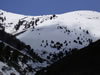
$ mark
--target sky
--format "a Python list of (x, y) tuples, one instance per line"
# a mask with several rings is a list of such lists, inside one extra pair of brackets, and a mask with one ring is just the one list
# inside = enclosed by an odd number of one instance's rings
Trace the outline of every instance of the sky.
[(41, 15), (54, 14), (60, 14), (72, 11), (83, 10), (88, 10), (99, 11), (100, 13), (100, 0), (0, 0), (0, 9), (11, 12), (20, 14), (29, 15), (33, 15), (33, 16), (37, 15)]

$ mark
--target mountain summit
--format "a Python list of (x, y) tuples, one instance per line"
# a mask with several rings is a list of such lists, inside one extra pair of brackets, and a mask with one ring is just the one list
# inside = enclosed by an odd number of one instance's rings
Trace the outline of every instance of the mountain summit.
[[(10, 34), (11, 35), (27, 45), (28, 45), (28, 49), (29, 48), (35, 49), (32, 51), (37, 54), (38, 57), (40, 57), (40, 59), (43, 59), (43, 63), (38, 63), (38, 65), (34, 65), (33, 61), (29, 62), (29, 61), (25, 63), (27, 64), (33, 67), (34, 67), (34, 69), (38, 68), (34, 73), (44, 67), (50, 66), (50, 65), (64, 57), (70, 52), (74, 49), (78, 49), (78, 50), (85, 47), (94, 42), (95, 42), (100, 39), (100, 32), (99, 34), (100, 28), (100, 13), (95, 11), (75, 11), (62, 14), (45, 15), (39, 16), (28, 16), (16, 14), (8, 12), (1, 10), (0, 11), (0, 30)], [(20, 52), (24, 52), (27, 56), (27, 51), (24, 49)], [(0, 39), (1, 41), (3, 40), (1, 39)], [(28, 54), (29, 56), (31, 55), (29, 54)], [(32, 74), (27, 74), (30, 75)]]

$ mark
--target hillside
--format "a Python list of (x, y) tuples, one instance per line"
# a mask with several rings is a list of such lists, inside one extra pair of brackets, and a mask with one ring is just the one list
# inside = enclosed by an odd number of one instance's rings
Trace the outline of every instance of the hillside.
[[(0, 75), (14, 75), (12, 74), (20, 75), (24, 75), (29, 74), (29, 75), (33, 74), (42, 67), (46, 66), (46, 61), (40, 57), (34, 52), (34, 49), (30, 49), (32, 48), (28, 45), (25, 45), (24, 43), (19, 40), (14, 36), (5, 32), (0, 30)], [(38, 67), (39, 65), (39, 69)]]
[(84, 48), (79, 50), (75, 49), (74, 48), (71, 52), (67, 53), (67, 56), (58, 61), (50, 66), (41, 70), (42, 71), (37, 72), (37, 74), (35, 75), (100, 75), (100, 59), (99, 61), (100, 55), (100, 40), (96, 41), (98, 42), (93, 43), (88, 46)]
[[(78, 11), (69, 12), (61, 14), (44, 15), (36, 16), (32, 16), (17, 14), (1, 10), (0, 11), (0, 51), (1, 49), (0, 58), (0, 62), (2, 65), (0, 65), (0, 71), (5, 75), (6, 72), (9, 75), (11, 74), (10, 70), (3, 71), (2, 69), (3, 65), (7, 66), (11, 68), (11, 71), (17, 73), (18, 75), (20, 74), (27, 75), (33, 75), (37, 73), (39, 71), (55, 63), (60, 63), (60, 59), (61, 61), (65, 59), (71, 64), (74, 65), (76, 64), (70, 62), (73, 61), (74, 61), (74, 55), (72, 52), (76, 52), (75, 58), (78, 62), (78, 58), (81, 65), (81, 57), (79, 58), (77, 57), (81, 55), (83, 56), (85, 55), (84, 52), (88, 53), (86, 52), (89, 50), (82, 50), (86, 47), (100, 39), (100, 32), (99, 34), (100, 28), (100, 12), (84, 10)], [(64, 64), (66, 63), (62, 62), (64, 66)], [(86, 57), (86, 60), (88, 63), (87, 59)], [(59, 66), (57, 66), (59, 70)], [(82, 53), (81, 51), (83, 51), (83, 54)], [(71, 54), (71, 52), (72, 53), (72, 57)], [(49, 69), (48, 72), (49, 74)], [(70, 56), (70, 60), (69, 58)]]

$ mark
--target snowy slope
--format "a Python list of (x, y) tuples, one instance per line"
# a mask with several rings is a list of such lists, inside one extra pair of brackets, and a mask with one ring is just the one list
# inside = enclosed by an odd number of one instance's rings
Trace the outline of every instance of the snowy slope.
[[(15, 36), (26, 44), (31, 46), (34, 50), (41, 58), (46, 60), (46, 62), (42, 63), (35, 63), (30, 61), (30, 62), (27, 63), (30, 64), (33, 68), (38, 69), (42, 67), (45, 67), (50, 64), (58, 60), (62, 57), (63, 57), (68, 53), (66, 52), (70, 52), (71, 50), (76, 48), (79, 49), (83, 48), (87, 46), (91, 43), (97, 41), (99, 38), (100, 40), (100, 32), (99, 34), (100, 28), (100, 13), (95, 11), (75, 11), (62, 14), (51, 15), (35, 16), (26, 16), (12, 13), (1, 10), (0, 11), (0, 23), (1, 29), (4, 28), (4, 30), (8, 33), (15, 35)], [(29, 75), (31, 75), (30, 73)]]
[(34, 29), (35, 27), (36, 26), (41, 23), (42, 23), (47, 20), (50, 19), (52, 19), (53, 16), (51, 15), (35, 16), (26, 16), (22, 15), (9, 12), (8, 12), (1, 10), (0, 11), (0, 26), (3, 26), (4, 27), (6, 32), (9, 33), (14, 34), (12, 35), (18, 34), (25, 31), (29, 29), (29, 28)]
[(0, 75), (9, 75), (13, 74), (20, 75), (15, 69), (7, 66), (8, 65), (2, 62), (0, 62)]
[[(99, 34), (100, 28), (100, 14), (99, 12), (91, 11), (76, 11), (72, 12), (66, 13), (58, 15), (57, 14), (57, 18), (53, 20), (49, 20), (43, 23), (38, 25), (32, 32), (32, 30), (28, 30), (28, 31), (16, 37), (18, 38), (22, 41), (23, 41), (27, 44), (31, 45), (31, 47), (35, 49), (38, 54), (42, 57), (46, 59), (50, 54), (53, 54), (61, 52), (66, 53), (64, 52), (69, 51), (75, 48), (79, 49), (89, 45), (90, 43), (94, 42), (100, 38), (100, 32)], [(42, 53), (45, 52), (44, 54)]]
[(41, 56), (46, 59), (49, 54), (53, 54), (61, 52), (66, 53), (64, 52), (69, 51), (75, 48), (77, 48), (79, 49), (84, 47), (88, 45), (89, 45), (89, 43), (93, 42), (99, 39), (100, 37), (100, 33), (98, 33), (100, 29), (100, 13), (95, 11), (75, 11), (62, 14), (52, 15), (34, 16), (26, 16), (12, 13), (1, 10), (0, 11), (0, 17), (3, 18), (4, 21), (3, 22), (0, 18), (2, 26), (6, 27), (5, 28), (5, 31), (9, 33), (17, 36), (17, 38), (24, 42), (28, 45), (29, 45)]

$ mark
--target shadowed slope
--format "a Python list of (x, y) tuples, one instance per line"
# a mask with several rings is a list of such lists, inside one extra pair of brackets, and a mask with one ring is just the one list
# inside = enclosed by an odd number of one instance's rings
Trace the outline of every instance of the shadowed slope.
[(84, 48), (80, 50), (74, 50), (70, 53), (68, 53), (68, 55), (62, 59), (55, 63), (49, 67), (38, 72), (36, 75), (100, 75), (100, 59), (99, 61), (100, 55), (100, 40), (96, 42), (92, 44), (91, 44), (87, 47)]

